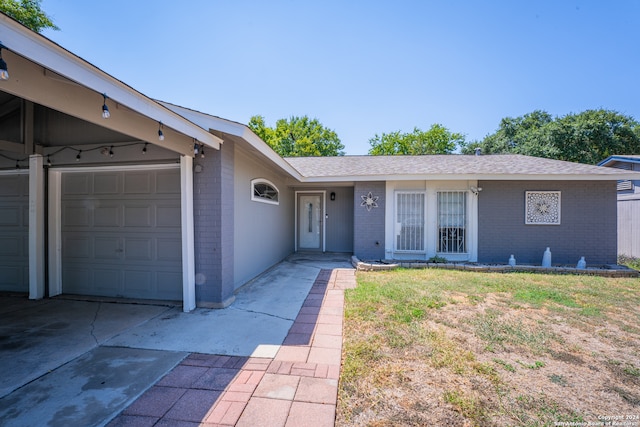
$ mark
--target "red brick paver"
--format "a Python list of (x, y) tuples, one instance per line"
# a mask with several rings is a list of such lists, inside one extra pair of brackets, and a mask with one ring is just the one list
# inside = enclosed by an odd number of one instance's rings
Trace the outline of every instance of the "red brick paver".
[(188, 426), (315, 427), (334, 426), (341, 359), (344, 290), (355, 287), (355, 269), (335, 269), (320, 271), (301, 309), (281, 347), (274, 358), (253, 358), (198, 354), (190, 355), (107, 426)]

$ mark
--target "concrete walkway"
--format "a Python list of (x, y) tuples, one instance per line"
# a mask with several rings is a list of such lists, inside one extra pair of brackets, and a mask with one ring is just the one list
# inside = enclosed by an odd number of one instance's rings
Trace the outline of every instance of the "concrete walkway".
[(247, 426), (255, 427), (280, 426), (292, 427), (297, 426), (313, 427), (334, 426), (341, 357), (344, 289), (355, 287), (355, 271), (351, 269), (323, 269), (317, 276), (282, 345), (259, 346), (249, 357), (192, 353), (108, 424), (109, 427), (132, 426)]
[[(289, 257), (237, 291), (235, 303), (223, 310), (199, 309), (184, 314), (179, 306), (153, 305), (147, 301), (123, 301), (55, 298), (33, 301), (17, 295), (0, 294), (0, 365), (4, 369), (0, 381), (0, 427), (60, 426), (102, 427), (110, 422), (114, 425), (234, 425), (265, 425), (284, 418), (293, 426), (300, 408), (313, 404), (334, 415), (337, 380), (339, 371), (342, 322), (342, 288), (353, 286), (355, 274), (347, 254), (297, 254)], [(309, 394), (305, 389), (319, 389), (317, 380), (323, 380), (326, 394)], [(262, 415), (265, 402), (280, 415)]]

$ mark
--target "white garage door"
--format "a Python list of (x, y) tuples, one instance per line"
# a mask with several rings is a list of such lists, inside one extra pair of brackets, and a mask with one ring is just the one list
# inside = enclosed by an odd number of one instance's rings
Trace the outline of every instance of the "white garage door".
[(25, 174), (12, 174), (10, 175), (0, 175), (0, 291), (28, 292), (28, 227), (29, 219), (28, 206), (29, 176)]
[(182, 300), (181, 228), (180, 207), (180, 176), (179, 169), (131, 171), (63, 172), (61, 195), (62, 271), (62, 292), (68, 294), (73, 294), (167, 300)]

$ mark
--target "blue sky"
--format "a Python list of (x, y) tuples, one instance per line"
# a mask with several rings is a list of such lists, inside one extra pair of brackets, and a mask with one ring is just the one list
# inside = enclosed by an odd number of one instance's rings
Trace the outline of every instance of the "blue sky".
[(41, 6), (62, 30), (43, 32), (47, 37), (148, 96), (246, 124), (252, 115), (262, 115), (272, 127), (279, 118), (308, 115), (337, 132), (349, 154), (367, 154), (370, 137), (385, 132), (427, 129), (436, 122), (475, 141), (495, 131), (503, 117), (515, 117), (540, 109), (559, 116), (596, 108), (612, 109), (640, 120), (640, 1), (563, 1), (404, 1), (324, 1), (282, 0), (256, 1), (228, 0), (154, 1), (130, 0), (90, 1), (82, 0), (43, 0)]

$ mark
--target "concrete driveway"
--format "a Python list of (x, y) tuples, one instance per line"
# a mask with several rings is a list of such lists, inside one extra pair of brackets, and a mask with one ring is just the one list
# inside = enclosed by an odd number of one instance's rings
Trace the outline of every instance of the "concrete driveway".
[(122, 303), (52, 299), (33, 301), (11, 296), (0, 296), (0, 364), (4, 372), (0, 377), (0, 426), (103, 426), (191, 353), (237, 356), (275, 355), (293, 323), (320, 269), (350, 268), (350, 256), (334, 254), (322, 255), (294, 254), (239, 290), (234, 304), (223, 310), (199, 309), (184, 314), (179, 306), (127, 302)]

